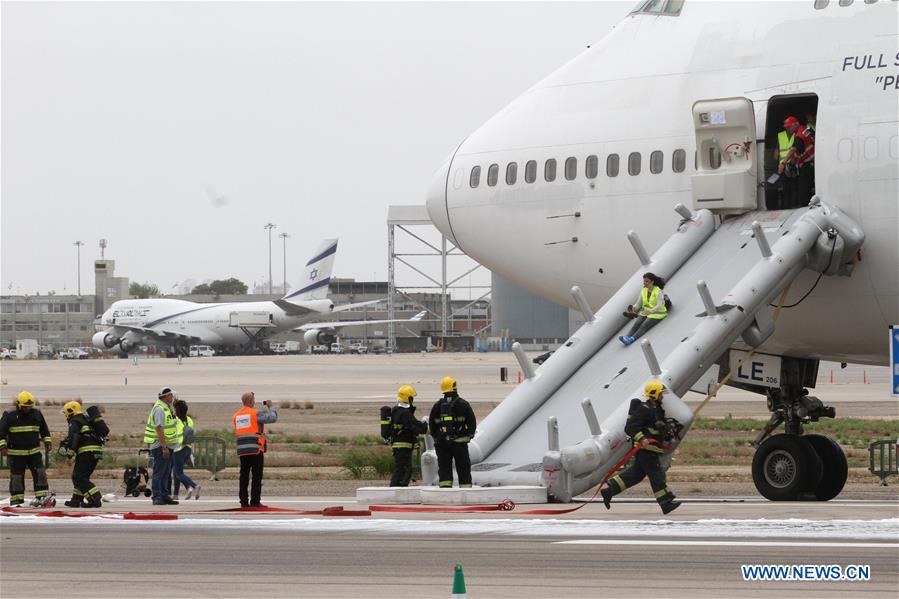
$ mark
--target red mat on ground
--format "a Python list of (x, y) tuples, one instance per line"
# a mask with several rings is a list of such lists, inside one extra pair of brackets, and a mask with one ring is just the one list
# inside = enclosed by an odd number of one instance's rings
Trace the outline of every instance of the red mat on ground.
[(274, 513), (300, 515), (343, 516), (371, 516), (370, 510), (346, 510), (341, 506), (337, 506), (327, 507), (321, 510), (302, 510), (290, 508), (267, 507), (246, 507), (226, 508), (206, 511), (201, 513), (242, 513), (246, 512), (253, 513)]

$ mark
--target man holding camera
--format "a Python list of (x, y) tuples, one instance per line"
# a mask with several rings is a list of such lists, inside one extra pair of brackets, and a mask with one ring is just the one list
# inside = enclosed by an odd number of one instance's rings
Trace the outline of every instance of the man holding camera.
[[(270, 400), (263, 401), (266, 410), (258, 410), (254, 408), (255, 402), (255, 395), (252, 391), (242, 394), (243, 407), (234, 414), (233, 423), (237, 446), (237, 451), (240, 461), (239, 490), (239, 496), (241, 507), (267, 507), (261, 504), (261, 492), (264, 463), (264, 455), (266, 446), (265, 429), (265, 423), (273, 423), (277, 421), (278, 415)], [(248, 497), (248, 488), (252, 472), (252, 486)]]

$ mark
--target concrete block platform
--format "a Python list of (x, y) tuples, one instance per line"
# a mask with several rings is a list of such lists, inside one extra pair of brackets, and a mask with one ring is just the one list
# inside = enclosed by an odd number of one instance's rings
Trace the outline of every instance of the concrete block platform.
[(542, 504), (547, 503), (547, 488), (539, 486), (511, 486), (481, 487), (477, 486), (469, 488), (442, 488), (430, 486), (421, 488), (421, 503), (429, 505), (489, 505), (498, 504), (507, 499), (511, 500), (516, 504)]
[(498, 487), (444, 488), (433, 486), (423, 487), (364, 487), (357, 489), (356, 496), (357, 502), (370, 504), (391, 505), (421, 504), (428, 505), (491, 505), (498, 504), (508, 499), (517, 504), (542, 504), (547, 503), (546, 487), (534, 486), (502, 486)]
[(362, 487), (357, 489), (356, 494), (356, 498), (357, 502), (375, 504), (390, 505), (421, 504), (421, 487)]

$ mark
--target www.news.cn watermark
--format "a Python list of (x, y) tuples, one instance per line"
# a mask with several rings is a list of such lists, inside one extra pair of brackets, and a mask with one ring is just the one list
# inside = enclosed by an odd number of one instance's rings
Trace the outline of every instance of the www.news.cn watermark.
[(745, 564), (741, 566), (743, 581), (842, 581), (859, 582), (870, 581), (871, 571), (870, 565), (849, 565), (843, 566), (836, 564), (811, 564), (777, 565)]

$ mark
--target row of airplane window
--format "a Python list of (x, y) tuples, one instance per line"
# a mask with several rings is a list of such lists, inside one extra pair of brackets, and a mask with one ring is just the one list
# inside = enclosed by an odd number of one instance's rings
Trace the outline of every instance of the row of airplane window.
[[(630, 176), (638, 176), (642, 170), (642, 153), (633, 151), (627, 157), (627, 171)], [(674, 173), (682, 173), (686, 167), (686, 150), (677, 148), (671, 155), (671, 168)], [(569, 157), (564, 160), (562, 174), (565, 180), (572, 181), (578, 177), (578, 158)], [(611, 178), (619, 176), (621, 157), (616, 153), (607, 155), (605, 166), (606, 175)], [(591, 155), (586, 158), (584, 165), (584, 174), (587, 179), (596, 179), (599, 173), (599, 159), (597, 155)], [(660, 149), (650, 153), (649, 162), (649, 171), (653, 174), (661, 174), (664, 164), (664, 154)], [(556, 181), (558, 168), (557, 159), (550, 158), (546, 160), (543, 166), (543, 179), (547, 182)], [(524, 171), (524, 182), (531, 184), (537, 180), (538, 164), (535, 159), (525, 162)], [(506, 165), (504, 181), (508, 185), (516, 184), (518, 177), (518, 162), (511, 162)], [(499, 177), (499, 165), (495, 163), (489, 166), (487, 170), (486, 184), (491, 187), (497, 185)], [(476, 188), (480, 186), (482, 166), (473, 166), (470, 173), (469, 182), (470, 188)]]
[[(814, 8), (819, 10), (826, 8), (830, 4), (830, 0), (814, 0)], [(838, 5), (842, 7), (846, 7), (852, 5), (854, 2), (854, 0), (838, 0)], [(864, 4), (873, 4), (878, 2), (878, 0), (864, 0)]]

